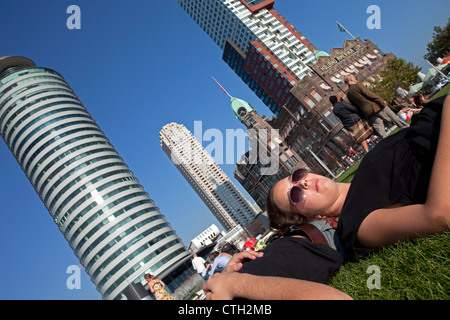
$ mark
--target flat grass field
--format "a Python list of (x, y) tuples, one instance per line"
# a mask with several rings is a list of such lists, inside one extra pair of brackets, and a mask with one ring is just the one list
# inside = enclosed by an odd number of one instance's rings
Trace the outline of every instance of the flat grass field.
[(450, 274), (449, 270), (450, 264), (449, 254), (450, 248), (450, 230), (445, 233), (429, 237), (418, 238), (410, 242), (401, 243), (397, 245), (384, 248), (378, 253), (370, 256), (363, 260), (356, 262), (348, 263), (342, 267), (332, 280), (331, 286), (336, 288), (346, 293), (356, 300), (450, 300)]

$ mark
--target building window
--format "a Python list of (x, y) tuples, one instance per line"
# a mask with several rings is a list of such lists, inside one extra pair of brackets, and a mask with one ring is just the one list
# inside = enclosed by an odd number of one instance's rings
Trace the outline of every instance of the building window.
[(318, 92), (314, 90), (311, 94), (311, 96), (313, 96), (318, 102), (322, 100), (322, 99), (321, 95), (317, 93)]
[(308, 97), (303, 101), (311, 108), (313, 108), (315, 105), (315, 103)]
[(328, 121), (329, 119), (331, 123), (335, 126), (339, 124), (339, 120), (329, 111), (328, 110), (325, 114), (324, 112), (324, 116), (328, 118)]
[(294, 167), (292, 163), (288, 160), (287, 161), (286, 159), (285, 164), (291, 169)]
[(320, 123), (329, 131), (331, 131), (333, 129), (328, 123), (328, 122), (323, 119), (320, 119)]

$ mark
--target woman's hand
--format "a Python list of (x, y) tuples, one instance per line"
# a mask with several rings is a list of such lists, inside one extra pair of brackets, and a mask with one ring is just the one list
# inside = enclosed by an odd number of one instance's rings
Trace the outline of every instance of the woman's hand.
[(234, 255), (233, 256), (226, 266), (223, 272), (235, 272), (240, 270), (245, 262), (259, 258), (263, 256), (263, 252), (247, 251), (243, 251), (245, 252), (241, 252)]

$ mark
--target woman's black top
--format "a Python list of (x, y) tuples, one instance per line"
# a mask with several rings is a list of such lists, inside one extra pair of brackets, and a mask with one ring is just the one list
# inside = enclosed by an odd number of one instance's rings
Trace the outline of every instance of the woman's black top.
[(425, 203), (432, 168), (436, 151), (440, 129), (442, 108), (445, 97), (441, 97), (428, 103), (421, 112), (413, 116), (410, 127), (402, 130), (395, 134), (384, 139), (364, 157), (353, 179), (339, 219), (337, 231), (342, 245), (351, 258), (360, 258), (377, 250), (365, 247), (358, 243), (356, 236), (362, 221), (373, 211), (385, 207), (397, 204), (408, 205)]
[(307, 238), (302, 238), (290, 236), (284, 236), (270, 243), (262, 252), (264, 253), (263, 257), (244, 263), (242, 269), (238, 272), (262, 276), (273, 276), (299, 279), (322, 283), (327, 283), (337, 271), (344, 261), (343, 257), (340, 253), (340, 248), (339, 243), (336, 243), (338, 237), (335, 228), (323, 221), (318, 221), (313, 223), (324, 235), (328, 241), (329, 245), (313, 243)]

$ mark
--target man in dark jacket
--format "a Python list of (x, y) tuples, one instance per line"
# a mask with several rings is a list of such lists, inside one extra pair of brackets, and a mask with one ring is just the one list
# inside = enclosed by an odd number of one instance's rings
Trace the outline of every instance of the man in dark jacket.
[(342, 100), (338, 100), (337, 96), (330, 96), (330, 101), (333, 106), (333, 112), (339, 119), (342, 123), (345, 129), (350, 133), (357, 143), (361, 145), (367, 154), (369, 150), (368, 144), (366, 140), (373, 134), (373, 128), (366, 120), (362, 120), (360, 115), (360, 111), (354, 106)]
[(383, 138), (387, 137), (383, 121), (397, 125), (400, 128), (406, 128), (410, 125), (403, 121), (390, 109), (385, 100), (380, 97), (367, 88), (362, 84), (357, 82), (355, 76), (351, 74), (346, 76), (344, 80), (349, 86), (347, 97), (351, 104), (357, 107), (361, 112), (365, 118), (369, 120), (379, 135)]

